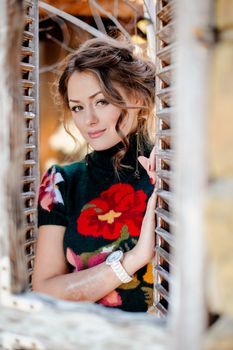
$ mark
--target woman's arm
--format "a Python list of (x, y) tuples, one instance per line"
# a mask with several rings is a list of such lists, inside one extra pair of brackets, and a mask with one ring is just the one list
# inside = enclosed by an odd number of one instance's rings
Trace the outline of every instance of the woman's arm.
[[(102, 298), (122, 284), (110, 266), (106, 266), (105, 262), (91, 268), (72, 273), (68, 273), (67, 267), (63, 250), (63, 240), (65, 227), (52, 225), (40, 226), (36, 251), (36, 255), (33, 279), (33, 290), (38, 292), (45, 293), (57, 298), (62, 299), (76, 301), (96, 301)], [(153, 256), (154, 252), (154, 212), (155, 196), (154, 192), (148, 202), (147, 209), (142, 225), (140, 237), (138, 243), (131, 251), (124, 253), (124, 258), (122, 264), (129, 275), (133, 275), (138, 270), (149, 262)]]

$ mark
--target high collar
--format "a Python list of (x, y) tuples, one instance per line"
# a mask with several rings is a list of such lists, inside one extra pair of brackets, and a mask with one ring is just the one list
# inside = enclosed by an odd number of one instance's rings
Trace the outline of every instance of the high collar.
[(135, 171), (137, 165), (140, 174), (143, 170), (140, 164), (138, 163), (137, 158), (140, 154), (137, 154), (137, 134), (132, 134), (129, 139), (129, 148), (121, 162), (121, 163), (127, 167), (121, 167), (121, 168), (117, 175), (114, 168), (113, 159), (117, 152), (123, 149), (123, 143), (121, 142), (108, 149), (100, 151), (94, 151), (86, 156), (86, 160), (89, 168), (92, 174), (97, 177), (102, 176), (109, 176), (113, 178), (113, 179), (117, 177), (121, 180), (134, 176)]

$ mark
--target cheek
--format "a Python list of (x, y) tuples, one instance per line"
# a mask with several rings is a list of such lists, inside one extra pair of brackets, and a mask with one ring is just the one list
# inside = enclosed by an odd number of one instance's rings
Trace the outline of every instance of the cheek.
[(117, 108), (113, 106), (112, 106), (107, 110), (106, 110), (104, 114), (105, 114), (105, 117), (104, 117), (107, 122), (115, 128), (115, 124), (116, 125), (119, 118), (121, 112), (120, 109)]
[(73, 121), (76, 127), (80, 130), (82, 129), (82, 126), (81, 119), (74, 115), (75, 116), (72, 116)]
[(137, 118), (135, 113), (133, 112), (135, 111), (130, 111), (128, 115), (125, 116), (122, 122), (120, 128), (121, 126), (122, 131), (127, 134), (131, 131), (135, 129), (136, 129), (137, 125)]

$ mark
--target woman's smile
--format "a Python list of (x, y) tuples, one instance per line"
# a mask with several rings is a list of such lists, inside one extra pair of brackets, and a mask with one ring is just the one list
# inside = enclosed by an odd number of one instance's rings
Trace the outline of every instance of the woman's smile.
[(98, 130), (89, 132), (87, 133), (90, 138), (93, 139), (98, 138), (104, 134), (106, 130), (107, 129), (101, 129), (103, 130)]

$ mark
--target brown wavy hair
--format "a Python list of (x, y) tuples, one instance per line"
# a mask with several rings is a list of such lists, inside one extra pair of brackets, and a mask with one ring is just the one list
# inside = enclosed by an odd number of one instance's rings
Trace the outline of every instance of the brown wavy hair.
[[(150, 59), (135, 52), (135, 45), (127, 41), (112, 39), (94, 38), (88, 40), (84, 43), (73, 53), (67, 56), (63, 62), (62, 73), (58, 81), (58, 91), (64, 107), (69, 109), (69, 104), (67, 90), (68, 81), (71, 75), (76, 71), (80, 72), (89, 71), (95, 74), (99, 81), (102, 92), (106, 99), (112, 104), (122, 109), (122, 111), (116, 124), (116, 131), (122, 140), (123, 144), (123, 148), (114, 156), (114, 164), (117, 170), (124, 165), (121, 162), (129, 147), (129, 136), (124, 135), (121, 129), (121, 123), (127, 115), (128, 108), (139, 108), (138, 117), (137, 130), (139, 142), (139, 147), (142, 151), (145, 145), (152, 145), (154, 138), (154, 114), (155, 92), (155, 68), (154, 64)], [(124, 90), (127, 96), (131, 97), (133, 96), (143, 102), (140, 106), (127, 106), (123, 98), (115, 86), (120, 85)], [(64, 118), (64, 125), (66, 121)]]

